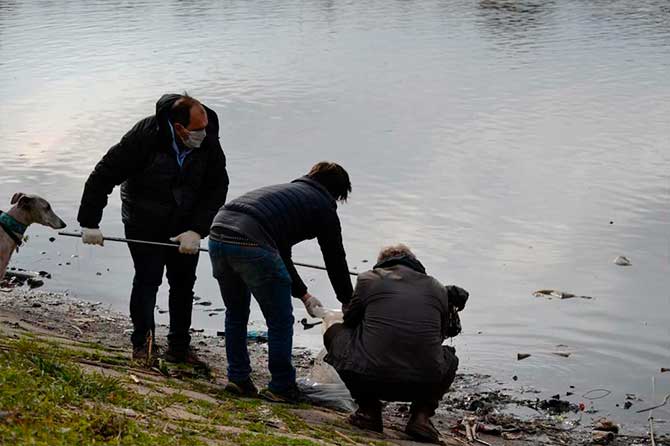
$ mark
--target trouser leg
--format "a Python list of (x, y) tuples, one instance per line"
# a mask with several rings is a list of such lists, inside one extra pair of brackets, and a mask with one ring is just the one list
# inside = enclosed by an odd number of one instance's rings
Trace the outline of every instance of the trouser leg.
[(248, 354), (246, 348), (246, 326), (249, 315), (249, 291), (254, 295), (264, 315), (268, 329), (268, 364), (271, 375), (270, 390), (281, 392), (295, 386), (295, 370), (292, 365), (292, 349), (293, 321), (290, 284), (290, 277), (281, 258), (276, 252), (258, 247), (247, 247), (210, 240), (210, 254), (215, 276), (219, 280), (227, 309), (226, 314), (226, 340), (227, 350), (230, 341), (229, 336), (234, 336), (229, 353), (229, 361), (239, 365), (229, 371), (231, 380), (250, 370), (243, 362), (248, 362)]
[(257, 301), (265, 318), (268, 329), (268, 367), (271, 374), (271, 380), (268, 386), (270, 390), (280, 392), (287, 390), (295, 386), (295, 370), (292, 364), (293, 327), (294, 319), (292, 311), (291, 282), (289, 274), (284, 263), (279, 254), (273, 251), (258, 247), (232, 247), (228, 246), (228, 251), (236, 255), (231, 255), (227, 258), (231, 266), (240, 276)]
[(439, 403), (444, 395), (449, 389), (455, 378), (459, 362), (454, 349), (448, 346), (443, 346), (443, 352), (448, 368), (440, 383), (421, 385), (415, 392), (416, 398), (412, 401), (411, 412), (414, 413), (422, 412), (430, 418), (434, 415)]
[(272, 378), (268, 386), (271, 390), (282, 391), (295, 386), (296, 373), (292, 363), (292, 347), (294, 318), (291, 299), (290, 282), (279, 280), (274, 282), (270, 282), (251, 288), (253, 294), (260, 306), (268, 327), (268, 348), (269, 352), (268, 365)]
[(225, 317), (225, 346), (226, 350), (228, 379), (234, 382), (242, 382), (247, 380), (251, 372), (251, 368), (247, 346), (247, 328), (250, 311), (250, 291), (238, 273), (232, 269), (222, 248), (223, 244), (210, 240), (210, 256), (214, 276), (218, 282), (226, 310)]
[[(160, 247), (129, 243), (128, 245), (133, 262), (135, 271), (130, 299), (130, 313), (133, 324), (133, 332), (131, 336), (131, 341), (136, 348), (145, 344), (147, 335), (150, 331), (152, 334), (155, 328), (154, 312), (157, 292), (162, 280), (165, 263), (165, 249)], [(135, 239), (143, 237), (132, 228), (127, 226), (125, 232), (127, 238)]]
[(373, 384), (371, 385), (370, 380), (356, 373), (343, 371), (338, 373), (345, 384), (355, 402), (359, 406), (359, 410), (367, 415), (374, 416), (380, 416), (382, 407), (379, 393)]
[(173, 351), (186, 351), (190, 343), (190, 331), (192, 317), (193, 299), (194, 295), (193, 290), (196, 278), (196, 269), (200, 255), (180, 254), (177, 249), (172, 249), (166, 255), (166, 274), (169, 285), (169, 303), (170, 325), (168, 340), (170, 347)]

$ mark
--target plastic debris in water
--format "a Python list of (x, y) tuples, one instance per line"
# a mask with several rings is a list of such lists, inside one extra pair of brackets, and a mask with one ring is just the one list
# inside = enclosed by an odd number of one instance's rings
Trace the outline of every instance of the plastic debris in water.
[(533, 292), (533, 296), (538, 297), (558, 298), (561, 299), (580, 298), (589, 300), (593, 297), (582, 295), (576, 295), (572, 293), (549, 289), (541, 289)]
[(628, 266), (632, 265), (631, 261), (626, 257), (624, 256), (619, 256), (614, 259), (613, 263), (620, 266)]

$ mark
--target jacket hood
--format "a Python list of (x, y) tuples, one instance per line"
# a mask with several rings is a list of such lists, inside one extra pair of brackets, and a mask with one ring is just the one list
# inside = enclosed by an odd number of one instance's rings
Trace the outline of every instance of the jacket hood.
[(402, 265), (414, 270), (422, 274), (426, 274), (425, 268), (419, 260), (414, 257), (406, 255), (399, 255), (397, 256), (389, 257), (383, 261), (376, 264), (373, 268), (387, 268), (398, 265)]
[(172, 106), (182, 95), (176, 94), (165, 94), (156, 102), (156, 117), (159, 123), (159, 124), (167, 120), (168, 113)]

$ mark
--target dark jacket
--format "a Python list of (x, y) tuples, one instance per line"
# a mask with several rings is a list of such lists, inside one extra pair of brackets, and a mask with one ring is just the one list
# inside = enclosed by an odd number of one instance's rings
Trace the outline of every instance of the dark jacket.
[(361, 374), (387, 382), (422, 383), (440, 383), (451, 365), (443, 352), (442, 343), (445, 339), (448, 313), (448, 292), (441, 283), (425, 273), (422, 266), (405, 258), (385, 263), (359, 275), (352, 301), (344, 314), (344, 331), (333, 340), (335, 345), (330, 348), (325, 360), (338, 370)]
[(168, 111), (180, 95), (169, 94), (161, 97), (156, 105), (156, 114), (140, 121), (113, 146), (96, 166), (86, 182), (78, 215), (78, 221), (82, 227), (97, 228), (101, 220), (103, 210), (114, 187), (121, 184), (122, 216), (124, 224), (139, 227), (163, 228), (174, 235), (185, 230), (193, 230), (206, 238), (214, 215), (225, 201), (229, 182), (226, 170), (226, 160), (219, 142), (219, 126), (217, 114), (205, 106), (208, 118), (207, 135), (201, 146), (190, 153), (180, 168), (172, 143), (173, 139), (168, 123)]
[(319, 183), (307, 177), (302, 177), (290, 183), (274, 185), (252, 191), (227, 203), (215, 217), (211, 232), (211, 238), (216, 239), (221, 230), (230, 230), (243, 235), (262, 246), (277, 250), (283, 259), (292, 279), (292, 295), (299, 298), (306, 293), (307, 288), (298, 274), (292, 261), (292, 246), (302, 241), (316, 237), (320, 246), (331, 283), (339, 301), (346, 304), (350, 301), (353, 291), (349, 275), (345, 252), (342, 241), (340, 221), (337, 215), (337, 204), (331, 194)]

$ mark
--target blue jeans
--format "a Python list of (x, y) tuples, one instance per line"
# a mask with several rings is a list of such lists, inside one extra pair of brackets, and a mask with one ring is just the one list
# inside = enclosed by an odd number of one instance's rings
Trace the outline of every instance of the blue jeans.
[(294, 321), (291, 297), (291, 279), (284, 263), (278, 253), (259, 247), (250, 247), (221, 242), (209, 239), (209, 251), (214, 276), (218, 281), (226, 308), (225, 323), (226, 350), (229, 381), (240, 382), (249, 378), (251, 370), (247, 345), (247, 327), (250, 311), (250, 297), (252, 293), (258, 303), (265, 318), (268, 329), (269, 369), (272, 377), (268, 387), (273, 391), (283, 391), (295, 385), (295, 370), (292, 364), (292, 342)]

